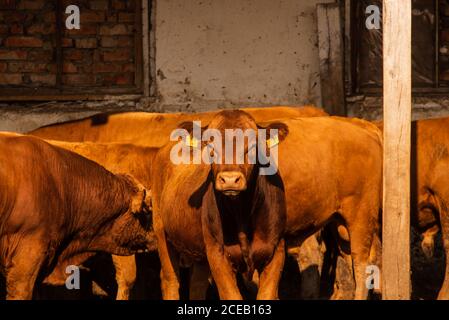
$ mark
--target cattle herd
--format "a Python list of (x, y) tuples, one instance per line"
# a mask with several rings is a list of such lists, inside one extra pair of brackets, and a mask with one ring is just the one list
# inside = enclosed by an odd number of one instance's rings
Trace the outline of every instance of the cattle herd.
[[(136, 284), (137, 256), (144, 251), (157, 252), (160, 260), (160, 288), (163, 299), (179, 299), (182, 287), (187, 286), (190, 299), (205, 299), (211, 282), (216, 288), (220, 299), (242, 299), (246, 287), (257, 287), (256, 299), (277, 299), (286, 258), (324, 228), (328, 229), (327, 246), (346, 262), (353, 282), (355, 299), (368, 299), (367, 268), (375, 264), (381, 269), (382, 163), (382, 124), (353, 118), (333, 117), (314, 107), (284, 107), (280, 106), (188, 114), (123, 113), (98, 115), (90, 118), (40, 128), (27, 134), (0, 133), (0, 272), (3, 276), (6, 299), (33, 299), (38, 284), (66, 285), (68, 266), (79, 266), (98, 253), (111, 254), (118, 288), (116, 299), (129, 299), (131, 288)], [(413, 123), (413, 144), (412, 227), (420, 233), (422, 251), (432, 260), (437, 233), (441, 232), (446, 256), (445, 278), (438, 299), (449, 299), (449, 118), (417, 121)], [(237, 137), (227, 135), (229, 129), (256, 132), (257, 144), (245, 138), (241, 150), (237, 148)], [(212, 161), (174, 161), (173, 157), (187, 150), (188, 160), (204, 154)], [(227, 155), (231, 141), (231, 161), (214, 161)], [(176, 129), (186, 133), (182, 138), (172, 139)], [(183, 268), (190, 268), (187, 281), (180, 275)], [(215, 135), (194, 136), (197, 131), (219, 133)]]

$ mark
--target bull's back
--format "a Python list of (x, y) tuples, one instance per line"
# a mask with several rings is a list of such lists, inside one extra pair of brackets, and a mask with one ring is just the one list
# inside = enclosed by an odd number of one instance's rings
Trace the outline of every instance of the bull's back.
[(241, 109), (250, 114), (254, 118), (256, 122), (264, 122), (276, 119), (284, 118), (311, 117), (319, 117), (328, 115), (323, 109), (312, 106), (300, 106), (296, 107), (278, 106), (273, 107), (259, 108), (247, 108)]
[[(334, 169), (347, 169), (353, 164), (348, 160), (348, 156), (357, 160), (363, 160), (363, 156), (373, 160), (379, 160), (382, 154), (382, 137), (380, 131), (374, 126), (368, 123), (348, 121), (338, 117), (319, 117), (315, 118), (309, 118), (284, 120), (283, 123), (287, 124), (289, 133), (285, 141), (280, 143), (279, 148), (279, 153), (280, 169), (287, 158), (300, 163), (303, 158), (307, 164), (309, 158), (323, 159), (318, 163), (310, 163), (313, 167), (318, 166), (323, 169), (326, 167), (335, 174), (340, 174)], [(374, 161), (360, 161), (362, 165)], [(295, 159), (293, 155), (299, 155), (300, 158)]]
[[(49, 221), (60, 222), (61, 218), (56, 216), (56, 211), (60, 209), (56, 199), (62, 196), (58, 181), (48, 169), (48, 163), (53, 163), (58, 156), (51, 148), (48, 148), (37, 139), (19, 135), (11, 135), (7, 133), (0, 133), (0, 161), (2, 165), (0, 169), (0, 173), (2, 182), (2, 193), (6, 193), (8, 198), (6, 207), (3, 200), (2, 215), (5, 220), (3, 226), (4, 227), (3, 234), (7, 234), (14, 231), (21, 230), (25, 233), (27, 229), (32, 229), (38, 226), (48, 226)], [(9, 212), (5, 208), (12, 205), (13, 207)]]
[(340, 121), (345, 121), (354, 125), (359, 126), (364, 129), (366, 129), (367, 132), (373, 134), (376, 140), (377, 139), (381, 141), (383, 141), (383, 137), (382, 133), (383, 127), (383, 123), (379, 121), (375, 122), (377, 121), (372, 122), (362, 119), (358, 118), (354, 118), (342, 117), (334, 116), (331, 118), (333, 118)]
[(168, 114), (137, 112), (129, 112), (106, 115), (98, 115), (85, 119), (58, 124), (51, 125), (34, 130), (30, 134), (41, 138), (74, 142), (87, 142), (85, 141), (106, 143), (115, 142), (130, 142), (159, 147), (165, 144), (169, 139), (171, 131), (176, 129), (177, 125), (185, 121), (196, 119), (201, 120), (209, 118), (212, 113), (192, 114), (188, 114), (176, 113)]
[[(33, 131), (30, 134), (46, 139), (50, 139), (77, 142), (89, 141), (94, 142), (130, 142), (141, 145), (153, 147), (161, 147), (169, 141), (171, 132), (176, 129), (182, 122), (191, 121), (201, 121), (203, 125), (207, 124), (218, 111), (207, 112), (194, 114), (182, 113), (163, 114), (157, 113), (133, 112), (105, 115), (99, 115), (89, 118), (81, 120), (47, 126)], [(281, 118), (304, 117), (322, 116), (327, 114), (321, 109), (309, 106), (303, 107), (280, 107), (248, 108), (244, 109), (255, 118), (256, 122), (267, 121), (271, 119)]]
[(76, 153), (99, 164), (113, 173), (118, 174), (125, 173), (133, 176), (147, 188), (151, 188), (151, 170), (153, 159), (158, 149), (126, 143), (107, 143), (85, 142), (70, 142), (54, 140), (46, 140), (51, 144)]
[[(21, 136), (11, 137), (0, 134), (0, 148), (2, 156), (11, 158), (7, 162), (14, 173), (15, 188), (10, 191), (16, 194), (16, 205), (14, 209), (17, 215), (29, 214), (27, 224), (31, 221), (30, 216), (50, 224), (62, 226), (68, 221), (72, 221), (75, 214), (78, 222), (101, 220), (101, 215), (106, 212), (108, 207), (116, 203), (122, 195), (105, 192), (104, 186), (120, 189), (122, 184), (117, 177), (96, 163), (77, 154), (51, 145), (40, 139), (29, 136)], [(93, 211), (97, 215), (91, 215)]]

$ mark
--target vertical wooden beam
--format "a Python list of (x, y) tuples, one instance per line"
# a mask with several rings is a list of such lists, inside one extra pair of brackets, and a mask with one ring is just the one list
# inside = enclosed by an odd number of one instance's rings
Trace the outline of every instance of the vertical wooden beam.
[(149, 0), (142, 0), (142, 35), (143, 69), (143, 93), (145, 97), (150, 97), (150, 84), (151, 86), (150, 77), (150, 61), (149, 34), (150, 30), (149, 25)]
[(384, 137), (383, 192), (383, 234), (382, 283), (383, 299), (390, 300), (403, 300), (410, 299), (410, 169), (411, 121), (411, 0), (383, 0), (383, 78)]
[(340, 12), (340, 5), (337, 3), (331, 3), (327, 4), (317, 4), (317, 11), (318, 30), (319, 50), (321, 86), (322, 103), (324, 108), (329, 114), (342, 116), (346, 115), (345, 98), (344, 71), (344, 53), (343, 30)]

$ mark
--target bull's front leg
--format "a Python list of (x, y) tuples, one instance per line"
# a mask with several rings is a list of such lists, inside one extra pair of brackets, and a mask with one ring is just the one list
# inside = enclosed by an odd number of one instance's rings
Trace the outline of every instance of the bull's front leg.
[(278, 300), (278, 290), (280, 279), (281, 277), (285, 259), (285, 240), (281, 239), (276, 247), (273, 255), (271, 260), (265, 266), (260, 272), (259, 283), (259, 288), (257, 296), (257, 300)]
[(180, 297), (179, 292), (180, 285), (179, 276), (179, 259), (178, 255), (168, 242), (166, 238), (162, 220), (156, 209), (153, 213), (153, 226), (158, 245), (158, 250), (161, 266), (161, 270), (160, 274), (162, 295), (164, 300), (179, 300)]
[(131, 290), (134, 286), (136, 278), (136, 263), (134, 255), (130, 256), (122, 256), (112, 255), (112, 259), (115, 269), (116, 273), (115, 277), (118, 285), (117, 291), (116, 300), (129, 300)]
[(216, 239), (212, 236), (208, 227), (203, 225), (203, 232), (207, 258), (210, 267), (211, 273), (217, 286), (220, 298), (223, 300), (243, 300), (239, 289), (237, 283), (236, 275), (229, 259), (225, 255), (224, 247), (216, 241)]
[(23, 239), (16, 249), (12, 258), (6, 269), (6, 300), (30, 300), (32, 299), (35, 282), (40, 271), (42, 265), (45, 260), (45, 251), (41, 242), (33, 237), (29, 239)]

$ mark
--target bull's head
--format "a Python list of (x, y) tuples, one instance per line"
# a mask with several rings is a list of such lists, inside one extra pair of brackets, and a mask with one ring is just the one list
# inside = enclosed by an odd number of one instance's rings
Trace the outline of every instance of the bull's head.
[[(202, 159), (207, 161), (211, 166), (211, 170), (214, 181), (214, 187), (216, 191), (230, 197), (236, 197), (248, 188), (248, 184), (252, 176), (259, 173), (260, 168), (268, 163), (261, 157), (267, 158), (271, 151), (270, 149), (275, 147), (285, 138), (288, 133), (288, 129), (285, 124), (278, 122), (265, 125), (258, 125), (250, 115), (240, 110), (232, 110), (219, 112), (207, 126), (201, 128), (202, 135), (200, 139), (191, 134), (187, 140), (190, 147), (200, 149), (202, 155)], [(195, 130), (191, 123), (184, 123), (181, 126), (191, 132)]]
[(108, 240), (114, 241), (113, 252), (124, 255), (133, 254), (142, 250), (155, 250), (155, 239), (152, 224), (151, 192), (142, 185), (139, 181), (129, 174), (117, 174), (117, 176), (123, 179), (125, 199), (127, 200), (126, 207), (123, 207), (120, 215), (113, 220), (113, 224), (108, 235)]
[(133, 177), (127, 174), (128, 179), (132, 180), (136, 190), (134, 195), (131, 201), (130, 210), (132, 213), (138, 215), (143, 214), (147, 215), (151, 213), (152, 207), (151, 190), (147, 189), (137, 180)]

